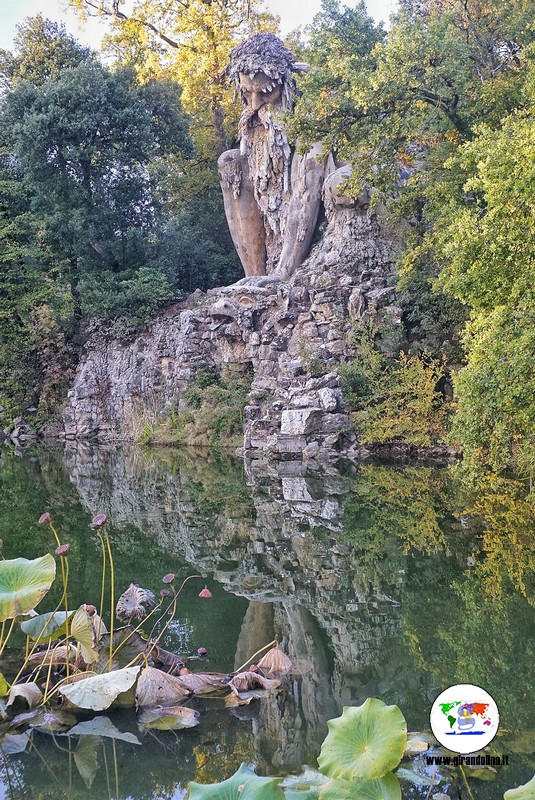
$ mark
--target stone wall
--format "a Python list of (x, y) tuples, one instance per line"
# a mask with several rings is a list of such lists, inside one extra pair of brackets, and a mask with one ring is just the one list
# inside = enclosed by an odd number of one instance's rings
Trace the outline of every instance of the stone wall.
[(335, 367), (351, 355), (350, 332), (358, 320), (372, 319), (379, 329), (384, 323), (401, 325), (401, 310), (395, 303), (391, 249), (372, 211), (363, 207), (354, 209), (340, 209), (330, 217), (324, 236), (292, 279), (284, 282), (276, 275), (246, 278), (231, 286), (195, 293), (185, 301), (167, 309), (148, 330), (126, 343), (114, 338), (106, 327), (100, 327), (89, 339), (64, 411), (63, 420), (65, 438), (93, 438), (103, 441), (136, 439), (147, 423), (154, 424), (173, 408), (180, 407), (185, 388), (201, 366), (227, 372), (248, 367), (253, 375), (249, 402), (244, 411), (244, 453), (259, 453), (279, 458), (330, 459), (350, 453), (355, 444)]

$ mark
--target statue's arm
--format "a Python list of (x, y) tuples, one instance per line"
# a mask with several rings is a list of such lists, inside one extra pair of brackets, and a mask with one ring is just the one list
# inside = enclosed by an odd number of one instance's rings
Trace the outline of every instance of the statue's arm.
[(219, 177), (223, 195), (225, 211), (230, 231), (235, 247), (243, 266), (246, 276), (266, 274), (266, 260), (265, 231), (261, 214), (255, 199), (248, 171), (247, 158), (237, 149), (224, 152), (219, 158), (218, 163)]
[(291, 177), (291, 188), (292, 194), (289, 207), (281, 254), (276, 271), (284, 278), (289, 278), (300, 265), (307, 255), (309, 250), (316, 224), (320, 207), (325, 170), (325, 157), (322, 153), (321, 144), (317, 144), (305, 155), (294, 155), (292, 162)]

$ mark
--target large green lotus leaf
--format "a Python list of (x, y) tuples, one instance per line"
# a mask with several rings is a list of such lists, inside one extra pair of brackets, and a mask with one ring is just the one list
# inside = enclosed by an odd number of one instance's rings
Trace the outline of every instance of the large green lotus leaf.
[(280, 778), (264, 777), (257, 776), (246, 764), (242, 764), (237, 772), (230, 778), (220, 783), (205, 785), (194, 782), (189, 782), (188, 800), (284, 800), (284, 794), (279, 787)]
[(355, 781), (332, 780), (320, 787), (319, 800), (401, 800), (401, 787), (399, 781), (392, 773), (391, 772), (379, 779), (359, 779)]
[(407, 728), (405, 718), (396, 705), (388, 706), (380, 699), (368, 698), (360, 707), (344, 707), (342, 716), (328, 722), (329, 732), (323, 743), (318, 761), (321, 771), (331, 778), (351, 781), (359, 778), (372, 779), (381, 777), (398, 765), (404, 753), (407, 740)]
[(513, 789), (507, 790), (504, 795), (504, 800), (535, 800), (535, 775), (529, 782)]
[(35, 616), (21, 623), (21, 630), (28, 636), (34, 639), (38, 638), (43, 642), (65, 635), (67, 631), (67, 621), (74, 615), (75, 611), (57, 611)]
[(71, 684), (64, 684), (58, 691), (76, 707), (98, 711), (106, 710), (123, 694), (129, 692), (135, 684), (140, 670), (139, 665), (103, 674), (89, 677)]
[(26, 614), (38, 604), (49, 590), (55, 578), (56, 563), (52, 555), (48, 554), (39, 558), (32, 560), (21, 558), (0, 561), (0, 622), (17, 617), (19, 615)]
[(286, 800), (319, 800), (320, 796), (318, 787), (311, 787), (311, 788), (302, 790), (296, 789), (287, 789), (284, 793)]

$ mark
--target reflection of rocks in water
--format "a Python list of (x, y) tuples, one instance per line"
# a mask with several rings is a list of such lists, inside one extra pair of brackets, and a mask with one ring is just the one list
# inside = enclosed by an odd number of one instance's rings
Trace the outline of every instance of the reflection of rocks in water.
[(284, 690), (277, 693), (273, 699), (259, 703), (258, 709), (253, 709), (252, 719), (257, 761), (260, 770), (268, 775), (281, 770), (299, 769), (302, 764), (313, 761), (318, 752), (325, 734), (327, 720), (339, 713), (329, 678), (332, 659), (322, 630), (311, 612), (304, 607), (293, 602), (265, 603), (252, 601), (244, 620), (238, 646), (235, 666), (239, 668), (246, 658), (275, 637), (279, 640), (283, 649), (292, 659), (294, 666), (292, 673), (283, 679)]
[(355, 479), (327, 466), (317, 473), (307, 473), (304, 464), (278, 464), (269, 475), (262, 465), (248, 465), (245, 486), (241, 467), (230, 461), (219, 465), (179, 455), (165, 464), (135, 448), (119, 451), (75, 447), (68, 442), (64, 461), (88, 510), (107, 512), (115, 529), (130, 523), (154, 536), (160, 547), (184, 556), (199, 571), (210, 574), (232, 592), (253, 601), (243, 626), (237, 662), (241, 662), (276, 635), (303, 672), (290, 678), (290, 690), (279, 695), (275, 703), (263, 703), (254, 723), (259, 750), (272, 769), (300, 765), (314, 756), (325, 733), (327, 720), (338, 713), (343, 703), (353, 702), (364, 683), (375, 682), (392, 643), (398, 636), (401, 624), (390, 600), (376, 597), (357, 549), (343, 540), (344, 507)]

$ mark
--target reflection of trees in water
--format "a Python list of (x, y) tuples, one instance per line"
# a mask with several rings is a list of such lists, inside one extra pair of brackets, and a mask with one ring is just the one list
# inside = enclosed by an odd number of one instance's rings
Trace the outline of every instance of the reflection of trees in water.
[[(534, 558), (528, 534), (534, 510), (513, 484), (488, 482), (476, 499), (462, 498), (450, 470), (416, 467), (363, 466), (351, 474), (343, 474), (328, 466), (314, 472), (292, 463), (272, 468), (225, 459), (210, 461), (186, 453), (103, 450), (70, 446), (64, 455), (71, 479), (88, 512), (105, 511), (113, 522), (113, 540), (123, 563), (134, 570), (165, 558), (165, 572), (187, 570), (186, 562), (213, 577), (225, 590), (202, 619), (195, 622), (196, 638), (208, 636), (215, 626), (222, 641), (240, 633), (235, 666), (276, 635), (299, 667), (275, 700), (236, 710), (234, 720), (243, 737), (232, 745), (225, 730), (193, 747), (192, 756), (204, 781), (222, 777), (220, 764), (234, 748), (237, 762), (252, 757), (248, 725), (239, 727), (237, 716), (251, 720), (257, 761), (265, 772), (295, 768), (313, 760), (325, 732), (326, 720), (338, 713), (343, 704), (360, 703), (369, 695), (400, 704), (412, 728), (426, 726), (429, 707), (440, 688), (460, 680), (481, 683), (496, 696), (511, 727), (528, 723), (528, 707), (521, 708), (532, 659), (525, 633), (533, 628), (528, 605), (519, 592), (531, 593)], [(233, 594), (245, 597), (251, 602), (242, 626), (243, 606), (232, 607)], [(45, 458), (43, 472), (59, 481), (57, 463), (49, 469)], [(72, 489), (62, 477), (71, 508), (75, 507)], [(218, 715), (228, 724), (229, 712)], [(213, 669), (233, 666), (211, 663)], [(189, 730), (182, 738), (193, 743)]]

